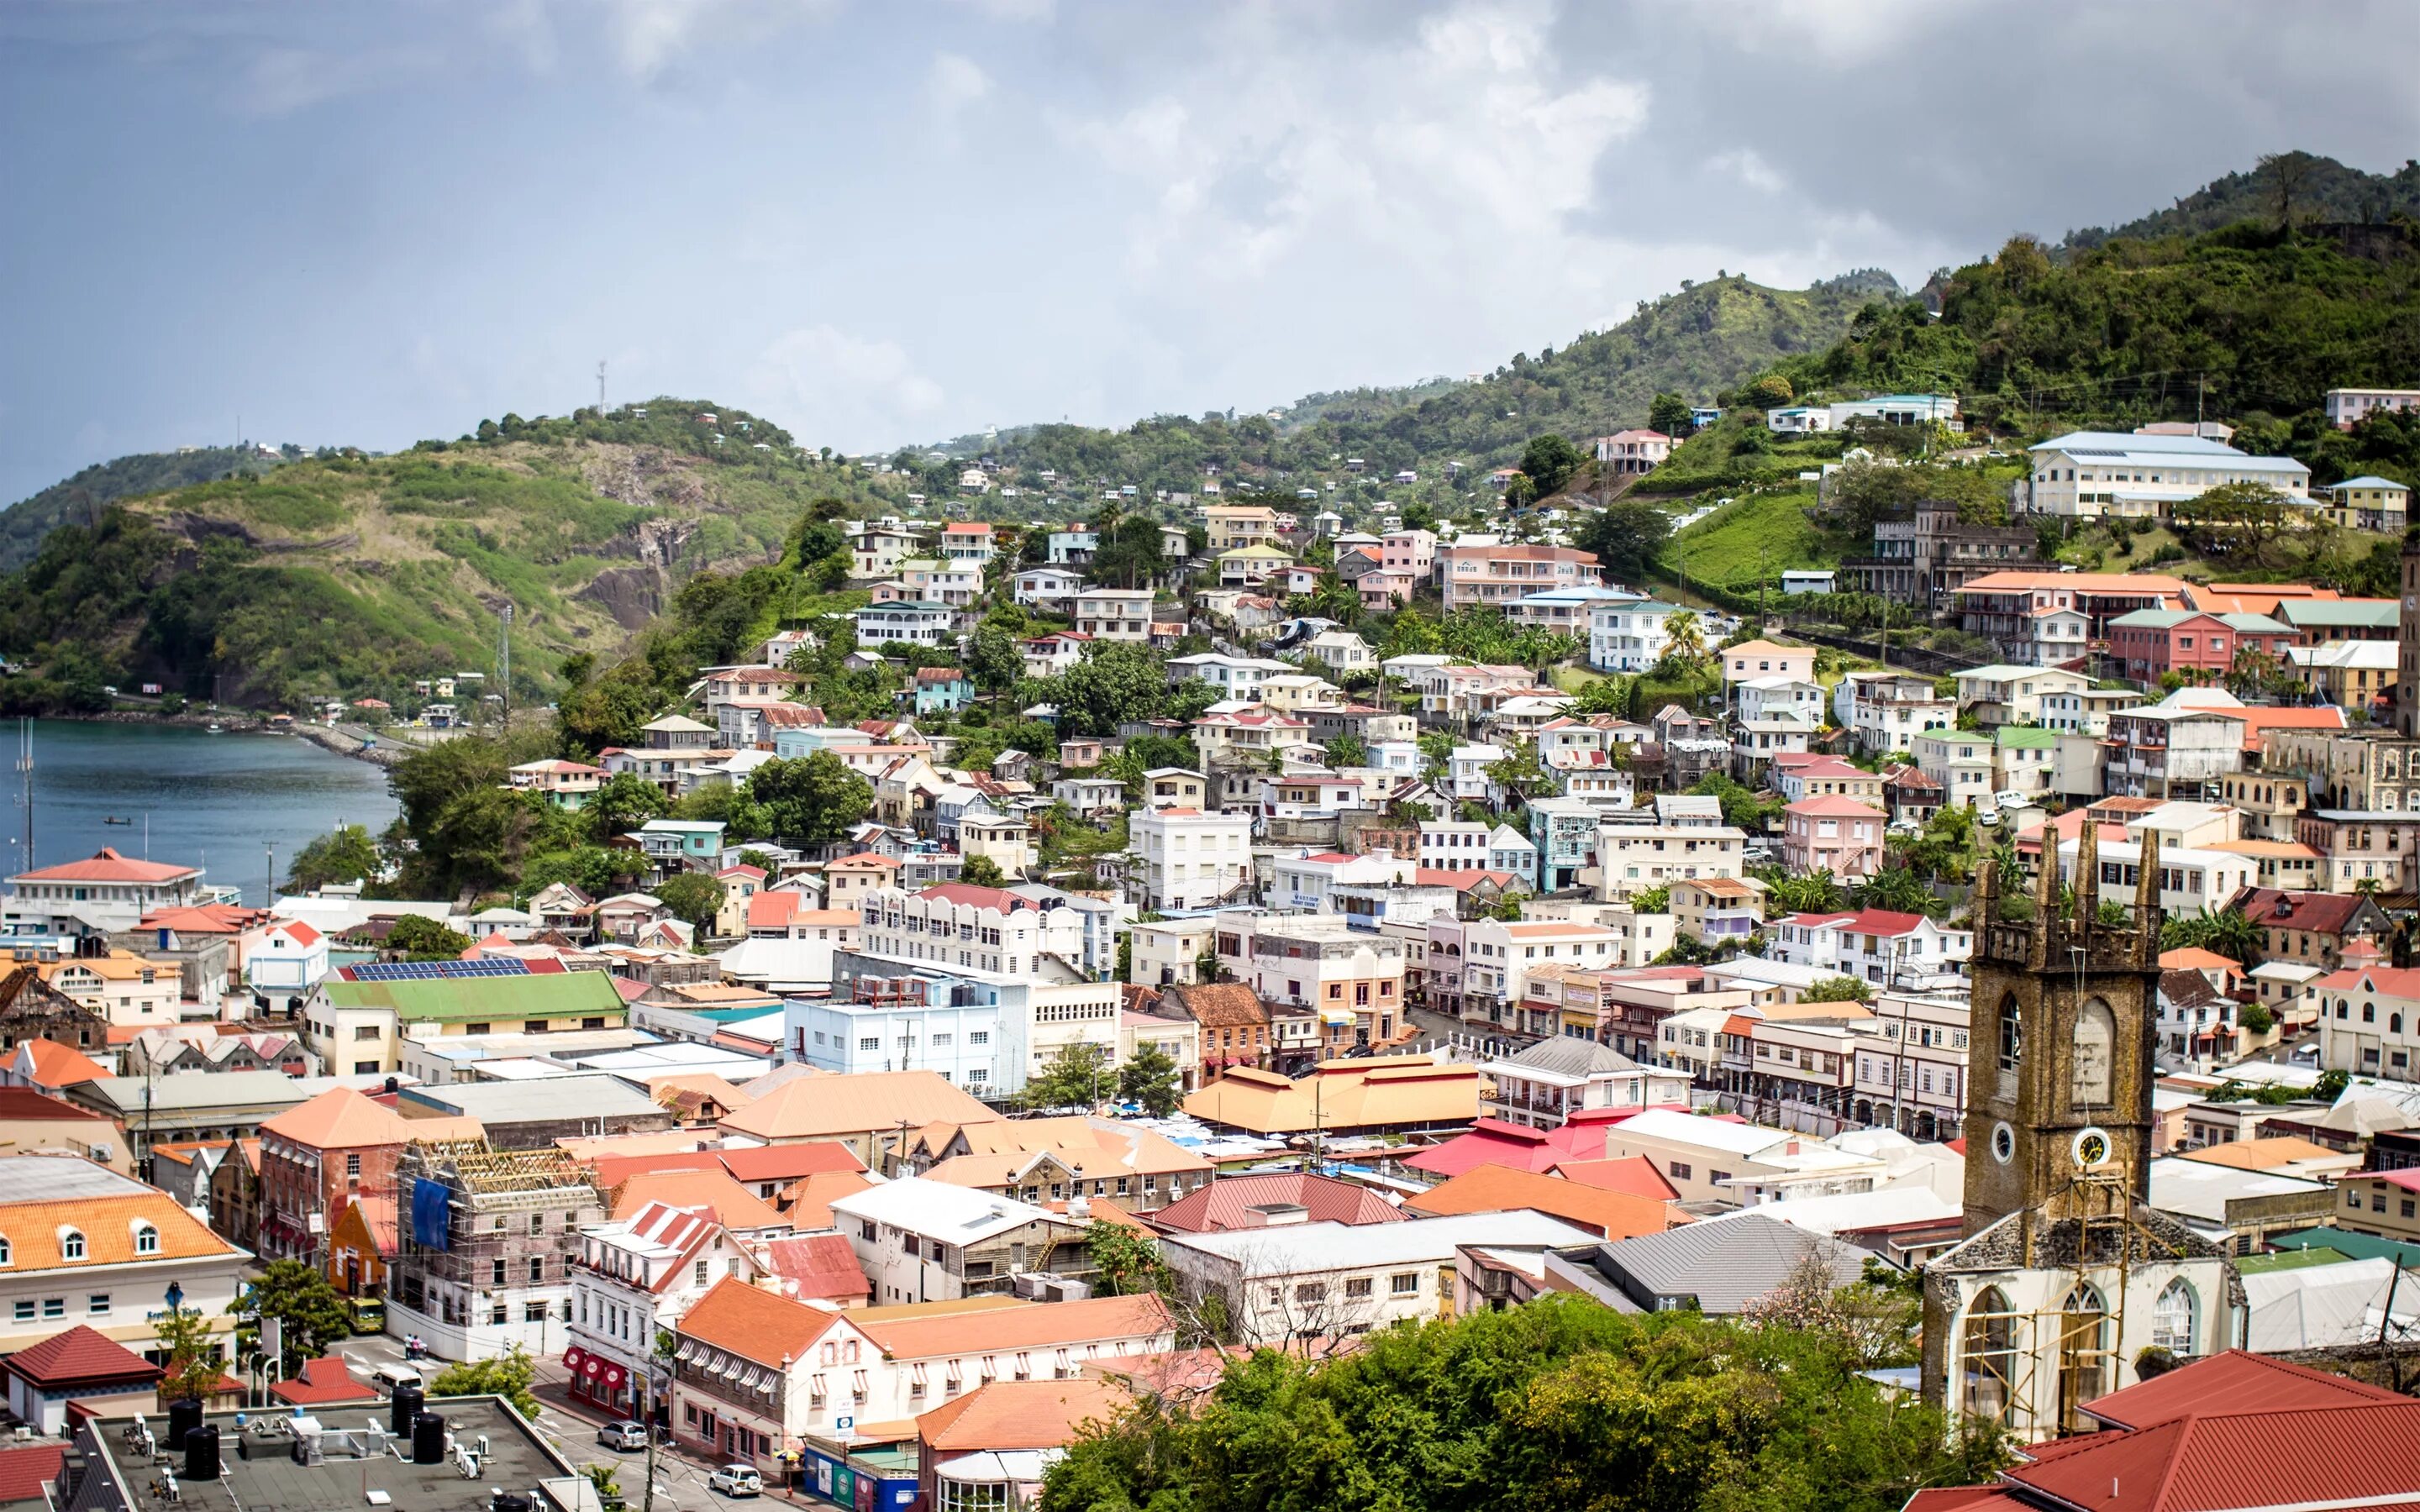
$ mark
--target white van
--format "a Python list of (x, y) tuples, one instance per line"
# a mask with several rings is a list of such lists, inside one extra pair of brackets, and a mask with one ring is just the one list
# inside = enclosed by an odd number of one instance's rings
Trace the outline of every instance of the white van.
[(390, 1396), (400, 1387), (407, 1386), (425, 1389), (425, 1382), (419, 1370), (411, 1365), (391, 1364), (380, 1365), (372, 1372), (372, 1381), (376, 1389)]

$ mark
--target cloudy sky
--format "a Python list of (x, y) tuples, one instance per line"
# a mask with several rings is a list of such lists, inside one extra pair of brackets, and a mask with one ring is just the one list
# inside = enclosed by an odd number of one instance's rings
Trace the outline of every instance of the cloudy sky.
[(2284, 147), (2390, 171), (2420, 144), (2420, 30), (2404, 0), (2353, 0), (2307, 25), (2267, 5), (2143, 0), (2100, 6), (1885, 0), (1559, 6), (1548, 0), (1156, 5), (1061, 0), (535, 0), (60, 4), (15, 0), (0, 12), (0, 501), (117, 454), (232, 437), (392, 448), (507, 411), (558, 413), (593, 399), (599, 358), (615, 400), (671, 392), (768, 413), (809, 442), (857, 451), (1040, 418), (1118, 424), (1146, 413), (1277, 404), (1318, 389), (1469, 372), (1625, 316), (1637, 301), (1722, 268), (1782, 285), (1876, 264), (1913, 283), (2008, 236), (2123, 220)]

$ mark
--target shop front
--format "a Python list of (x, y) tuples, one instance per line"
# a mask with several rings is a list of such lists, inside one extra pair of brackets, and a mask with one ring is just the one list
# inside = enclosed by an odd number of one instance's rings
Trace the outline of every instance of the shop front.
[(567, 1389), (569, 1396), (622, 1418), (640, 1418), (640, 1393), (644, 1383), (625, 1363), (597, 1351), (575, 1346), (566, 1350), (562, 1360), (568, 1373)]

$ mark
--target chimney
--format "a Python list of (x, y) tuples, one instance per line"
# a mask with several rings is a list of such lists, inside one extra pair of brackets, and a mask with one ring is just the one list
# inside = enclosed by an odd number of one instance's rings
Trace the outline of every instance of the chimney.
[(1243, 1222), (1245, 1227), (1268, 1227), (1299, 1225), (1309, 1222), (1308, 1208), (1299, 1204), (1276, 1202), (1249, 1206), (1244, 1210)]

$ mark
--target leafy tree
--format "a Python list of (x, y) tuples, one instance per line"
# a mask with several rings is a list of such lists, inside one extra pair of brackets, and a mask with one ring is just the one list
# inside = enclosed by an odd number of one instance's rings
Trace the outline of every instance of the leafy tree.
[(1690, 791), (1693, 795), (1716, 796), (1720, 802), (1725, 823), (1747, 830), (1752, 834), (1761, 833), (1771, 817), (1780, 811), (1781, 804), (1778, 795), (1752, 791), (1721, 772), (1709, 772)]
[(473, 943), (470, 937), (423, 915), (404, 914), (395, 919), (382, 944), (387, 950), (399, 952), (406, 961), (458, 960)]
[(1941, 1411), (1892, 1396), (1861, 1374), (1869, 1359), (1903, 1357), (1904, 1297), (1834, 1304), (1801, 1327), (1785, 1319), (1729, 1320), (1685, 1312), (1628, 1316), (1572, 1295), (1551, 1295), (1521, 1307), (1370, 1333), (1356, 1350), (1326, 1358), (1265, 1349), (1232, 1365), (1220, 1385), (1198, 1403), (1149, 1394), (1098, 1431), (1081, 1438), (1047, 1471), (1036, 1512), (1156, 1508), (1202, 1512), (1320, 1508), (1347, 1512), (1453, 1512), (1484, 1504), (1564, 1512), (1891, 1512), (1917, 1487), (1987, 1482), (2008, 1457), (2001, 1434), (1954, 1431)]
[(1700, 619), (1693, 612), (1683, 609), (1667, 617), (1665, 622), (1666, 650), (1664, 660), (1681, 668), (1693, 670), (1703, 663), (1707, 654)]
[(746, 790), (724, 779), (705, 783), (678, 800), (670, 812), (672, 817), (690, 821), (723, 823), (726, 840), (769, 834), (769, 818), (761, 807), (749, 798)]
[(2276, 1026), (2274, 1016), (2267, 1007), (2257, 1002), (2242, 1007), (2238, 1015), (2238, 1021), (2242, 1029), (2255, 1036), (2265, 1036)]
[(2343, 1096), (2350, 1083), (2350, 1073), (2342, 1070), (2332, 1069), (2321, 1073), (2313, 1089), (2313, 1095), (2318, 1099), (2333, 1103)]
[(218, 1346), (208, 1315), (198, 1308), (180, 1307), (159, 1315), (155, 1326), (159, 1348), (165, 1355), (163, 1376), (158, 1387), (158, 1396), (166, 1401), (205, 1397), (211, 1394), (223, 1373), (216, 1353)]
[(1670, 910), (1670, 887), (1667, 883), (1631, 894), (1629, 906), (1637, 914), (1664, 914)]
[(960, 880), (968, 885), (991, 887), (1004, 887), (1007, 880), (998, 863), (986, 856), (968, 856), (961, 867)]
[(1778, 374), (1768, 373), (1751, 381), (1741, 392), (1743, 401), (1759, 409), (1784, 408), (1792, 403), (1796, 392), (1789, 378)]
[(256, 1342), (264, 1319), (280, 1319), (283, 1337), (282, 1372), (290, 1380), (302, 1361), (321, 1356), (338, 1341), (351, 1335), (350, 1319), (343, 1299), (318, 1268), (300, 1259), (272, 1260), (227, 1309)]
[(1656, 394), (1650, 405), (1649, 424), (1652, 428), (1677, 439), (1685, 438), (1692, 430), (1692, 407), (1677, 393), (1664, 392)]
[(1364, 765), (1368, 759), (1367, 748), (1361, 737), (1346, 733), (1327, 742), (1324, 748), (1329, 767), (1339, 770)]
[(1587, 459), (1585, 454), (1559, 434), (1548, 433), (1532, 439), (1525, 449), (1519, 465), (1521, 473), (1534, 486), (1539, 498), (1558, 493)]
[(557, 882), (567, 883), (594, 900), (626, 887), (640, 875), (644, 864), (643, 856), (635, 851), (583, 844), (573, 847), (535, 852), (527, 860), (514, 894), (523, 902)]
[(1626, 496), (1610, 501), (1603, 510), (1585, 513), (1574, 533), (1576, 546), (1596, 555), (1609, 580), (1633, 584), (1644, 583), (1658, 571), (1658, 562), (1670, 537), (1670, 521), (1662, 510), (1644, 499)]
[(535, 1376), (535, 1365), (520, 1344), (513, 1343), (498, 1357), (452, 1365), (427, 1384), (429, 1396), (494, 1395), (502, 1397), (535, 1421), (540, 1406), (531, 1388)]
[(1071, 734), (1107, 736), (1115, 734), (1121, 724), (1156, 717), (1171, 695), (1163, 659), (1147, 647), (1136, 643), (1094, 640), (1087, 644), (1080, 659), (1049, 684), (1051, 701), (1061, 708), (1060, 728)]
[(1098, 1286), (1105, 1294), (1125, 1295), (1151, 1292), (1169, 1293), (1174, 1289), (1174, 1279), (1153, 1235), (1125, 1224), (1096, 1219), (1087, 1226), (1084, 1242), (1090, 1257), (1100, 1273)]
[(1443, 650), (1443, 638), (1435, 622), (1417, 609), (1407, 606), (1395, 612), (1388, 627), (1381, 650), (1382, 660), (1408, 655), (1436, 655)]
[(305, 893), (329, 885), (377, 878), (381, 868), (375, 842), (366, 827), (357, 825), (341, 825), (328, 833), (314, 838), (293, 856), (285, 887), (291, 893)]
[(2207, 904), (2194, 915), (2172, 915), (2163, 920), (2161, 945), (2163, 950), (2195, 948), (2210, 950), (2247, 967), (2258, 964), (2263, 954), (2263, 935), (2257, 924), (2248, 916), (2232, 908), (2213, 912)]
[(1530, 796), (1543, 793), (1551, 787), (1553, 779), (1543, 765), (1535, 740), (1523, 739), (1507, 755), (1489, 765), (1486, 770), (1489, 779), (1502, 789), (1512, 801), (1525, 805)]
[(1773, 908), (1789, 913), (1827, 913), (1839, 911), (1846, 900), (1837, 877), (1828, 872), (1782, 873), (1777, 871), (1763, 878), (1767, 886), (1767, 898)]
[(666, 814), (671, 805), (661, 789), (635, 772), (620, 772), (608, 778), (581, 811), (587, 816), (595, 838), (601, 842), (630, 832)]
[(1014, 689), (1026, 674), (1018, 638), (988, 618), (975, 631), (966, 667), (976, 686), (985, 692), (997, 694)]
[(758, 766), (748, 778), (749, 799), (764, 807), (774, 835), (817, 842), (837, 840), (870, 812), (874, 796), (871, 783), (829, 751), (818, 750), (804, 758), (772, 760)]
[(1180, 1103), (1179, 1072), (1175, 1061), (1155, 1045), (1141, 1044), (1118, 1072), (1118, 1092), (1121, 1100), (1140, 1103), (1150, 1116), (1163, 1118), (1173, 1115)]
[[(1020, 1105), (1029, 1109), (1079, 1106), (1092, 1107), (1101, 1101), (1103, 1072), (1109, 1071), (1109, 1054), (1103, 1046), (1080, 1041), (1063, 1046), (1040, 1072), (1030, 1078), (1018, 1099)], [(1117, 1081), (1113, 1072), (1109, 1078), (1112, 1089)]]
[(1821, 980), (1810, 984), (1803, 995), (1803, 1000), (1812, 1002), (1835, 1002), (1853, 1001), (1860, 1003), (1871, 1003), (1874, 994), (1869, 984), (1854, 977), (1843, 975)]
[(725, 900), (727, 889), (721, 881), (704, 872), (684, 872), (668, 878), (654, 889), (655, 894), (675, 917), (690, 924), (703, 933), (714, 921)]
[[(1158, 520), (1136, 514), (1100, 527), (1100, 543), (1094, 553), (1091, 573), (1096, 583), (1125, 588), (1140, 587), (1167, 570)], [(1114, 511), (1115, 505), (1105, 505), (1105, 518)]]

